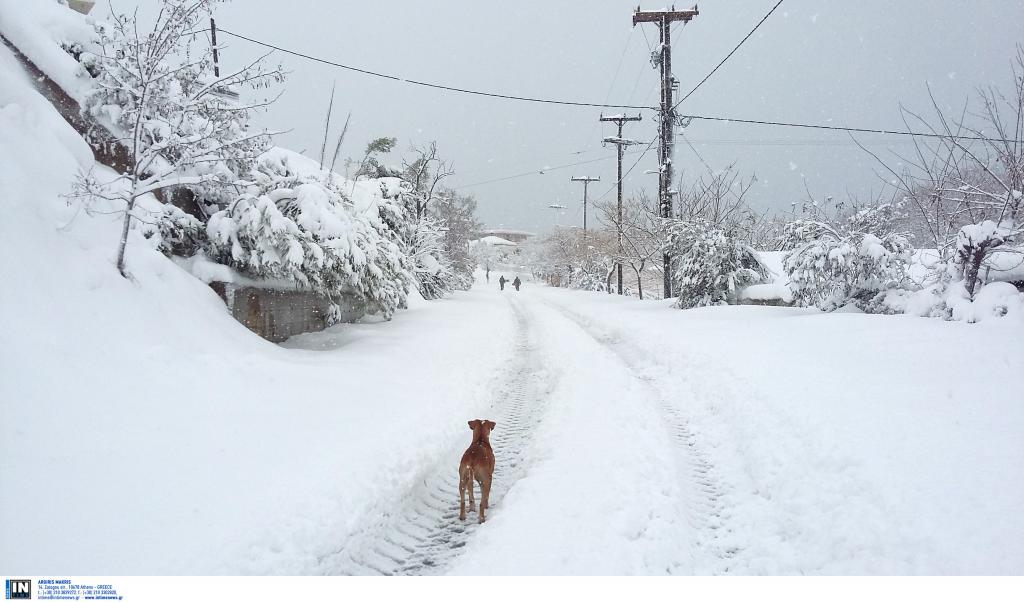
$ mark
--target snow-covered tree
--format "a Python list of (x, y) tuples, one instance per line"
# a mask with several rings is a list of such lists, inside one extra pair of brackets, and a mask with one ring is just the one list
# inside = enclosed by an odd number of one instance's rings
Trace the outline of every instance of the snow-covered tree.
[[(151, 27), (144, 27), (134, 16), (113, 11), (109, 22), (97, 22), (95, 48), (78, 55), (83, 67), (96, 76), (82, 109), (120, 136), (131, 158), (130, 169), (111, 182), (101, 182), (90, 174), (81, 174), (72, 197), (87, 201), (98, 198), (118, 202), (125, 213), (116, 266), (126, 276), (124, 255), (138, 200), (143, 195), (165, 192), (172, 188), (187, 187), (199, 193), (205, 202), (199, 205), (210, 214), (224, 205), (245, 182), (257, 156), (269, 145), (267, 133), (250, 131), (247, 121), (253, 112), (271, 101), (244, 103), (225, 97), (223, 93), (244, 86), (260, 88), (283, 79), (281, 69), (264, 67), (263, 56), (238, 69), (215, 78), (212, 71), (212, 54), (206, 43), (195, 44), (200, 26), (220, 0), (159, 0), (159, 12)], [(173, 220), (161, 228), (174, 230)]]
[(419, 291), (426, 300), (438, 299), (451, 293), (454, 280), (454, 271), (444, 248), (444, 232), (437, 222), (429, 218), (423, 218), (414, 223), (414, 233), (410, 248), (413, 265), (413, 274)]
[(579, 228), (556, 227), (550, 234), (527, 247), (527, 258), (533, 276), (544, 279), (553, 286), (560, 286), (597, 291), (609, 291), (611, 278), (615, 272), (615, 250), (617, 246), (615, 233), (608, 229), (592, 229), (586, 232)]
[(950, 118), (940, 109), (941, 103), (932, 98), (933, 116), (929, 119), (903, 108), (907, 129), (928, 131), (927, 136), (911, 136), (915, 146), (909, 158), (902, 157), (898, 165), (892, 166), (865, 148), (891, 176), (894, 185), (914, 214), (911, 224), (927, 246), (935, 248), (940, 258), (931, 275), (930, 284), (942, 288), (955, 284), (970, 300), (983, 282), (983, 274), (1003, 268), (989, 259), (996, 252), (1024, 253), (1018, 245), (1024, 230), (1024, 122), (1024, 46), (1018, 44), (1012, 62), (1012, 87), (1009, 95), (993, 87), (979, 89), (973, 110), (965, 106), (960, 119)]
[(397, 139), (393, 137), (382, 137), (373, 140), (368, 143), (363, 156), (357, 167), (354, 180), (365, 177), (366, 178), (373, 178), (392, 177), (398, 175), (381, 162), (381, 156), (390, 153), (395, 147), (397, 143)]
[[(441, 181), (453, 173), (448, 163), (439, 157), (436, 143), (432, 142), (428, 145), (410, 147), (415, 159), (404, 161), (401, 176), (403, 183), (402, 199), (409, 222), (404, 234), (407, 248), (413, 263), (413, 272), (419, 290), (425, 299), (435, 299), (446, 295), (457, 289), (465, 289), (471, 287), (473, 265), (468, 253), (468, 241), (473, 229), (471, 210), (472, 206), (458, 200), (454, 193), (441, 187)], [(467, 207), (471, 213), (465, 216)]]
[(475, 216), (476, 200), (470, 195), (460, 195), (453, 191), (447, 190), (439, 194), (430, 208), (430, 212), (435, 218), (444, 230), (443, 249), (451, 265), (454, 287), (458, 290), (467, 290), (473, 285), (473, 273), (477, 265), (477, 261), (470, 251), (470, 243), (481, 227)]
[(413, 160), (404, 160), (402, 178), (411, 185), (410, 199), (413, 203), (412, 209), (417, 220), (427, 216), (432, 203), (440, 194), (442, 189), (441, 184), (443, 180), (454, 174), (454, 169), (446, 160), (440, 157), (436, 142), (433, 141), (426, 145), (413, 146), (409, 149), (413, 155)]
[(210, 254), (213, 259), (259, 279), (284, 279), (295, 282), (328, 298), (336, 298), (341, 294), (353, 294), (365, 300), (371, 309), (388, 318), (404, 303), (411, 279), (406, 267), (407, 259), (400, 245), (386, 235), (387, 225), (383, 223), (379, 205), (358, 209), (334, 183), (317, 178), (296, 176), (288, 167), (287, 161), (265, 158), (253, 175), (254, 182), (233, 202), (210, 217), (207, 227)]
[(857, 211), (842, 224), (835, 225), (815, 220), (797, 220), (786, 225), (786, 234), (792, 244), (792, 250), (785, 256), (784, 265), (795, 301), (802, 306), (814, 306), (830, 312), (851, 302), (866, 312), (892, 312), (883, 302), (887, 292), (900, 286), (905, 280), (910, 257), (911, 246), (905, 234), (896, 230), (895, 225), (900, 215), (899, 207), (887, 203)]
[(765, 272), (752, 248), (725, 229), (700, 221), (688, 221), (678, 220), (670, 225), (668, 245), (677, 265), (673, 274), (673, 287), (678, 296), (677, 307), (686, 308), (733, 303), (742, 289), (763, 280)]
[(653, 204), (643, 191), (638, 194), (630, 197), (624, 201), (620, 220), (617, 203), (613, 201), (595, 204), (601, 220), (610, 225), (617, 235), (621, 232), (622, 248), (615, 251), (615, 260), (633, 269), (637, 285), (637, 293), (640, 299), (644, 299), (644, 282), (650, 267), (656, 268), (650, 275), (648, 285), (662, 280), (662, 266), (660, 260), (665, 245), (666, 231), (666, 222), (656, 214)]

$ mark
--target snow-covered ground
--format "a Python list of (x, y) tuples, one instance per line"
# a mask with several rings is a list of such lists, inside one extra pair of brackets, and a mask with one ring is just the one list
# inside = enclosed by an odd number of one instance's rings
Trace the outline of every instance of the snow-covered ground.
[[(693, 444), (706, 458), (722, 517), (713, 546), (689, 550), (701, 559), (700, 549), (726, 551), (726, 558), (710, 568), (740, 573), (889, 574), (940, 573), (1019, 574), (1024, 566), (1024, 484), (1011, 475), (1024, 474), (1024, 410), (1013, 384), (1024, 363), (1021, 322), (971, 325), (908, 317), (831, 314), (795, 308), (721, 307), (687, 311), (669, 310), (664, 302), (646, 303), (604, 295), (544, 288), (523, 291), (544, 308), (553, 308), (591, 338), (586, 348), (581, 341), (576, 354), (589, 358), (613, 352), (638, 381), (651, 383), (651, 391), (639, 394), (617, 386), (620, 402), (643, 416), (646, 407), (664, 403), (676, 411), (661, 414), (668, 431), (675, 429), (668, 417), (686, 423)], [(610, 487), (606, 479), (595, 486), (614, 490), (635, 513), (657, 512), (657, 496)], [(653, 423), (633, 431), (632, 438), (660, 438), (664, 429)], [(594, 388), (601, 389), (599, 377), (615, 372), (597, 365)], [(663, 564), (645, 564), (645, 572), (659, 572)], [(581, 526), (575, 530), (583, 540), (591, 529)], [(588, 492), (577, 492), (580, 500), (592, 499)], [(633, 464), (638, 471), (658, 464)], [(704, 571), (700, 563), (682, 569)], [(495, 512), (495, 525), (505, 519)]]
[[(132, 302), (159, 312), (170, 309), (130, 288), (95, 300), (80, 292), (94, 324), (76, 312), (18, 330), (4, 347), (3, 487), (20, 493), (5, 497), (0, 510), (6, 537), (0, 561), (16, 573), (303, 573), (450, 572), (458, 574), (790, 574), (1019, 573), (1024, 563), (1024, 536), (1021, 433), (1024, 411), (1010, 388), (1023, 360), (1019, 326), (999, 328), (916, 318), (821, 313), (791, 308), (731, 307), (685, 312), (646, 302), (528, 284), (518, 293), (485, 285), (447, 301), (419, 304), (390, 323), (341, 326), (275, 347), (232, 328), (233, 324), (197, 286), (191, 303), (208, 311), (192, 327), (181, 317), (166, 332), (139, 315), (121, 329), (110, 316)], [(492, 513), (486, 525), (457, 523), (454, 467), (469, 438), (466, 419), (493, 417), (499, 470)], [(955, 349), (989, 349), (985, 356)]]
[[(1024, 360), (1024, 324), (1016, 317), (970, 324), (900, 316), (869, 316), (790, 308), (725, 307), (680, 311), (661, 303), (549, 288), (527, 281), (520, 292), (479, 281), (472, 291), (430, 303), (417, 299), (390, 322), (344, 325), (272, 346), (234, 322), (212, 290), (132, 234), (128, 281), (112, 266), (121, 215), (84, 215), (60, 199), (77, 167), (92, 167), (89, 149), (33, 90), (5, 48), (0, 49), (0, 237), (0, 272), (0, 564), (11, 574), (418, 573), (496, 574), (777, 574), (1020, 574), (1024, 569), (1024, 408), (1018, 388)], [(458, 523), (455, 472), (473, 418), (495, 418), (496, 484), (487, 524)]]

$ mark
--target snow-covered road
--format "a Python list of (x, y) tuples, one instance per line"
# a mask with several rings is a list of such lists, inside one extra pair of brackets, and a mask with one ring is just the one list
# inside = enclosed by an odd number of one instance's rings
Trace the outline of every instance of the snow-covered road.
[[(292, 339), (282, 348), (259, 340), (229, 320), (214, 294), (175, 268), (133, 289), (115, 278), (76, 307), (11, 306), (11, 315), (45, 312), (61, 337), (42, 337), (28, 322), (7, 321), (1, 330), (11, 341), (2, 360), (14, 377), (0, 383), (6, 421), (0, 438), (3, 488), (33, 482), (0, 502), (1, 529), (19, 544), (0, 548), (1, 564), (22, 573), (535, 574), (789, 574), (1020, 573), (1024, 563), (1024, 487), (1023, 408), (1005, 389), (1024, 362), (1020, 325), (959, 324), (918, 318), (832, 314), (791, 308), (725, 307), (682, 312), (659, 303), (526, 284), (520, 293), (483, 284), (447, 300), (417, 303), (390, 322), (346, 325)], [(474, 418), (495, 419), (496, 481), (487, 524), (458, 521), (456, 469)], [(62, 378), (45, 378), (41, 372), (56, 356)], [(117, 365), (131, 366), (114, 387), (106, 374)], [(189, 319), (178, 319), (176, 299), (190, 299)], [(995, 351), (986, 357), (949, 352), (984, 347)], [(96, 354), (96, 341), (118, 341)], [(167, 324), (153, 325), (152, 314), (168, 316)], [(147, 295), (164, 287), (175, 295)]]
[(492, 440), (498, 461), (489, 522), (483, 527), (457, 519), (456, 461), (468, 442), (465, 433), (422, 479), (415, 480), (393, 508), (344, 541), (337, 551), (321, 559), (320, 569), (327, 573), (368, 574), (480, 573), (487, 574), (570, 574), (727, 572), (734, 550), (721, 547), (718, 534), (725, 526), (714, 471), (688, 431), (684, 414), (659, 389), (655, 381), (632, 367), (628, 358), (578, 316), (538, 295), (508, 293), (502, 302), (516, 318), (516, 354), (495, 376), (494, 393), (485, 416), (499, 423)]

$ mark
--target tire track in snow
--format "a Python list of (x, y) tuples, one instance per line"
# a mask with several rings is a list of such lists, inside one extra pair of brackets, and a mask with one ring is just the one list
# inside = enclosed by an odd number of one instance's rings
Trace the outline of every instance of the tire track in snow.
[[(398, 508), (352, 538), (337, 552), (319, 559), (326, 573), (354, 575), (418, 575), (443, 573), (448, 564), (461, 553), (467, 542), (477, 530), (486, 526), (477, 524), (477, 514), (468, 512), (465, 522), (458, 519), (459, 505), (457, 463), (469, 442), (468, 437), (453, 445), (419, 483), (397, 503)], [(526, 454), (534, 428), (540, 420), (555, 378), (543, 364), (537, 351), (529, 319), (518, 301), (508, 300), (515, 319), (515, 350), (511, 365), (498, 376), (490, 415), (481, 417), (495, 420), (498, 424), (491, 437), (496, 463), (488, 517), (501, 512), (501, 504), (506, 493), (527, 471)]]
[(670, 402), (667, 395), (659, 389), (655, 379), (639, 367), (635, 354), (631, 354), (617, 331), (596, 325), (592, 320), (557, 303), (544, 299), (544, 303), (575, 324), (585, 333), (602, 346), (611, 351), (630, 372), (652, 392), (651, 398), (657, 401), (659, 411), (665, 418), (665, 426), (677, 452), (676, 463), (681, 481), (689, 485), (683, 488), (682, 509), (690, 524), (696, 531), (705, 535), (704, 539), (695, 543), (707, 549), (707, 553), (718, 560), (712, 570), (717, 573), (730, 573), (730, 562), (741, 550), (736, 547), (724, 545), (719, 534), (729, 532), (728, 517), (723, 501), (722, 488), (719, 484), (714, 465), (700, 449), (688, 421), (680, 409)]

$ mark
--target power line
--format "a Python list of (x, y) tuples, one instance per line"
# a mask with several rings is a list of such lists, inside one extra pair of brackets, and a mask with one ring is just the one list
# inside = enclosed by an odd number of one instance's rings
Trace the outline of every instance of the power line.
[[(618, 155), (611, 155), (582, 161), (536, 169), (530, 171), (492, 179), (459, 186), (453, 187), (454, 190), (494, 183), (534, 175), (538, 175), (550, 171), (554, 171), (571, 167), (609, 160), (616, 159)], [(624, 153), (626, 155), (631, 155), (640, 153), (645, 151), (633, 151)]]
[(367, 75), (431, 88), (473, 95), (537, 103), (604, 108), (639, 109), (652, 109), (655, 107), (633, 105), (597, 103), (538, 98), (490, 92), (461, 88), (411, 79), (377, 72), (317, 57), (258, 40), (221, 28), (220, 32), (272, 49), (299, 57)]
[[(291, 50), (230, 31), (219, 27), (219, 32), (294, 56), (369, 75), (401, 82), (455, 92), (481, 96), (548, 104), (602, 108), (645, 109), (657, 110), (657, 107), (646, 105), (623, 105), (570, 101), (516, 96), (458, 88), (374, 72)], [(685, 115), (680, 114), (679, 118), (713, 121), (751, 124), (860, 133), (871, 133), (910, 136), (998, 142), (1023, 142), (1010, 139), (993, 138), (981, 136), (963, 136), (882, 129), (833, 126), (814, 124), (746, 119), (690, 114)], [(732, 52), (720, 64), (679, 102), (684, 100), (726, 61)], [(771, 12), (758, 24), (763, 23)], [(744, 40), (751, 36), (753, 29)], [(192, 32), (199, 33), (209, 29)], [(773, 10), (780, 4), (781, 0)]]
[(784, 0), (779, 0), (772, 8), (754, 27), (696, 86), (695, 86), (673, 106), (673, 110), (675, 109), (686, 100), (718, 70), (753, 34), (782, 3)]
[[(695, 144), (717, 146), (721, 145), (730, 146), (817, 146), (821, 147), (836, 146), (857, 146), (857, 141), (840, 139), (839, 140), (809, 139), (805, 140), (795, 139), (754, 139), (750, 140), (734, 139), (688, 139), (689, 143)], [(902, 139), (898, 140), (887, 139), (871, 141), (860, 141), (861, 143), (878, 144), (908, 144), (914, 141)]]
[(596, 202), (602, 199), (614, 190), (617, 190), (618, 184), (624, 180), (636, 167), (651, 149), (658, 140), (656, 137), (649, 143), (643, 151), (634, 151), (631, 153), (623, 153), (626, 154), (631, 154), (640, 153), (640, 156), (634, 163), (613, 186), (592, 201), (596, 203)]
[(623, 50), (608, 90), (605, 100), (606, 103), (610, 98), (626, 55), (630, 47), (630, 43), (636, 30), (632, 28), (625, 44)]
[(692, 119), (709, 121), (726, 122), (799, 128), (849, 132), (856, 133), (869, 133), (905, 136), (939, 138), (961, 140), (970, 140), (996, 142), (1023, 142), (1019, 140), (995, 138), (979, 136), (956, 135), (882, 129), (834, 126), (819, 124), (813, 124), (746, 119), (688, 114), (680, 114), (679, 119), (688, 120)]

